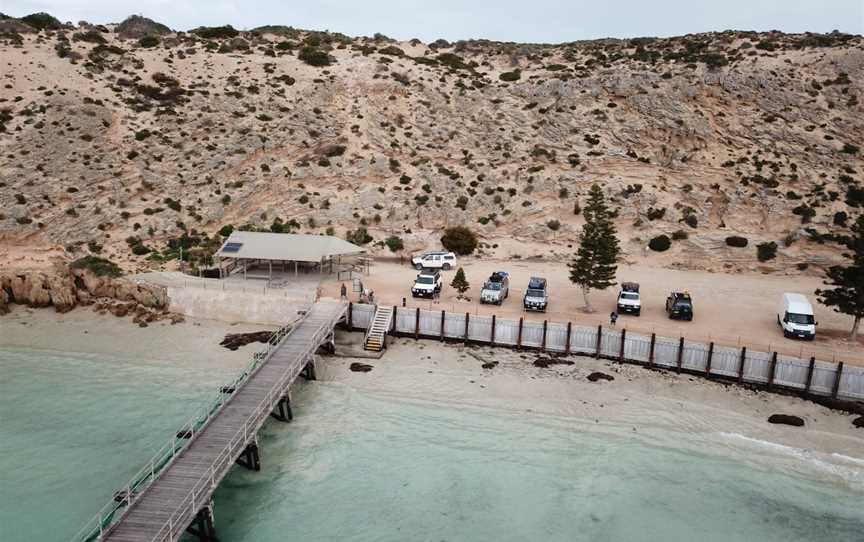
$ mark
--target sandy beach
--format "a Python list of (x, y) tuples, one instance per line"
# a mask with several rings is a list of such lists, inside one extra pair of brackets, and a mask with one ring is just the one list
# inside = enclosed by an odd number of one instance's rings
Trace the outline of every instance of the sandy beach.
[(197, 368), (217, 367), (221, 370), (239, 370), (249, 364), (253, 352), (263, 345), (254, 343), (232, 351), (218, 345), (227, 333), (242, 333), (276, 329), (271, 326), (189, 319), (173, 326), (169, 321), (158, 321), (143, 329), (134, 324), (131, 319), (99, 314), (84, 306), (60, 315), (50, 308), (41, 309), (13, 306), (12, 312), (0, 318), (0, 346), (56, 350), (132, 358), (145, 358), (154, 362)]
[[(327, 357), (322, 365), (321, 378), (339, 381), (361, 390), (399, 394), (417, 401), (432, 400), (449, 403), (578, 418), (598, 426), (632, 427), (635, 432), (660, 427), (704, 436), (717, 441), (718, 446), (746, 445), (761, 453), (770, 450), (791, 457), (809, 457), (830, 462), (864, 486), (864, 430), (855, 428), (851, 423), (857, 416), (831, 410), (808, 401), (704, 380), (700, 378), (580, 356), (558, 358), (574, 363), (536, 367), (532, 364), (542, 354), (397, 338), (380, 360)], [(769, 424), (768, 417), (778, 413), (799, 416), (805, 420), (804, 428)], [(347, 369), (354, 361), (375, 366), (370, 373), (355, 373)], [(611, 375), (615, 380), (591, 382), (586, 377), (596, 371)], [(357, 333), (341, 336), (339, 341), (356, 341)], [(491, 369), (483, 369), (481, 364), (495, 360), (499, 364)]]

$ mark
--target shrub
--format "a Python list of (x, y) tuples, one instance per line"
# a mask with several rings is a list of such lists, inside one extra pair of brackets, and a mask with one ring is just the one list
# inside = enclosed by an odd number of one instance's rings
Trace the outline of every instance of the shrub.
[(309, 65), (318, 67), (329, 66), (331, 63), (331, 57), (326, 52), (318, 50), (317, 48), (310, 46), (304, 46), (298, 54), (298, 59), (299, 59)]
[(363, 245), (367, 244), (373, 240), (373, 237), (370, 235), (365, 227), (359, 227), (353, 231), (350, 230), (346, 232), (346, 240), (354, 244), (359, 245)]
[(22, 17), (21, 21), (38, 30), (60, 30), (63, 26), (59, 20), (47, 13), (39, 12)]
[(748, 245), (748, 241), (746, 238), (738, 236), (730, 236), (725, 239), (726, 245), (731, 247), (740, 248), (746, 247)]
[(510, 82), (519, 80), (521, 77), (521, 71), (518, 69), (510, 72), (505, 72), (499, 75), (499, 79), (503, 81)]
[(695, 229), (698, 225), (698, 220), (696, 216), (692, 214), (689, 214), (683, 218), (683, 221), (690, 227)]
[(864, 207), (864, 189), (853, 186), (849, 186), (846, 193), (845, 202), (848, 206), (853, 207)]
[(848, 214), (844, 211), (839, 211), (834, 214), (833, 219), (833, 224), (839, 226), (846, 226), (848, 218)]
[(228, 237), (233, 233), (234, 229), (233, 225), (229, 224), (222, 227), (218, 232), (220, 236), (224, 237)]
[(757, 245), (757, 257), (760, 262), (764, 262), (775, 258), (776, 256), (778, 246), (777, 243), (772, 241), (773, 242), (761, 243)]
[(238, 36), (239, 32), (230, 25), (224, 25), (226, 26), (210, 27), (200, 27), (191, 31), (193, 33), (204, 39), (215, 39), (232, 38)]
[(95, 275), (100, 276), (119, 277), (122, 273), (121, 269), (114, 263), (106, 259), (92, 255), (88, 255), (72, 262), (69, 267), (72, 269), (88, 269)]
[(442, 245), (447, 249), (459, 255), (467, 255), (473, 253), (477, 247), (478, 241), (475, 233), (465, 226), (454, 226), (446, 229), (441, 239)]
[(404, 51), (395, 45), (391, 45), (378, 50), (378, 54), (393, 56), (398, 56), (400, 57), (405, 55)]
[(689, 235), (686, 231), (682, 230), (678, 230), (674, 232), (673, 231), (672, 238), (674, 240), (683, 240), (688, 239)]
[(561, 225), (559, 220), (555, 219), (548, 221), (546, 225), (549, 229), (553, 231), (557, 231), (559, 230)]
[(655, 209), (653, 208), (649, 208), (646, 214), (648, 219), (653, 221), (654, 220), (662, 219), (665, 216), (666, 208)]
[(83, 32), (78, 32), (74, 33), (72, 37), (73, 41), (82, 41), (90, 43), (104, 44), (108, 42), (107, 41), (98, 30), (90, 30)]
[(131, 246), (132, 253), (136, 255), (144, 255), (150, 253), (152, 250), (142, 243), (138, 243)]
[(138, 43), (139, 47), (148, 48), (154, 47), (159, 45), (160, 41), (158, 37), (153, 35), (146, 35), (139, 39)]
[(662, 252), (668, 250), (671, 246), (671, 240), (666, 234), (662, 234), (652, 238), (649, 242), (649, 248), (654, 251), (658, 252)]
[(136, 141), (142, 141), (146, 139), (151, 136), (151, 132), (150, 131), (146, 129), (142, 129), (142, 130), (136, 132), (134, 138), (135, 136)]
[(398, 252), (404, 249), (404, 245), (403, 241), (400, 237), (391, 235), (384, 241), (385, 245), (389, 248), (391, 252)]
[(842, 152), (849, 154), (857, 154), (860, 150), (858, 146), (849, 143), (845, 143), (842, 149)]

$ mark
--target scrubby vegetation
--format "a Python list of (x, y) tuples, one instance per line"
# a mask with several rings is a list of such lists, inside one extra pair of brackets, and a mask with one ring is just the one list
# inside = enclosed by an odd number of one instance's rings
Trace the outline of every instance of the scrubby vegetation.
[(730, 236), (725, 239), (726, 245), (731, 247), (740, 248), (746, 247), (748, 245), (748, 241), (746, 238), (738, 236)]
[(666, 234), (662, 234), (654, 237), (650, 240), (648, 245), (650, 249), (656, 252), (663, 252), (667, 250), (671, 247), (671, 239)]
[(441, 239), (442, 246), (451, 251), (459, 255), (468, 255), (474, 252), (478, 245), (478, 240), (475, 233), (465, 226), (455, 226), (446, 228)]
[(777, 243), (772, 241), (773, 242), (768, 242), (757, 244), (757, 257), (760, 262), (765, 262), (774, 259), (776, 256), (778, 247)]
[(70, 269), (86, 269), (98, 276), (118, 277), (123, 274), (119, 266), (107, 259), (92, 255), (89, 255), (73, 261), (70, 265)]

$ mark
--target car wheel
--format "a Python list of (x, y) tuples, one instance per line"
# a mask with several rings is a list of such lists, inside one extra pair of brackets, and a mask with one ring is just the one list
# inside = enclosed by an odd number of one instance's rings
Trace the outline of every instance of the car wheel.
[(416, 265), (414, 266), (416, 270), (421, 270), (423, 269), (423, 265), (419, 263), (418, 264), (414, 264)]
[(451, 269), (451, 265), (448, 263), (444, 263), (442, 267), (443, 267), (444, 270), (449, 270)]

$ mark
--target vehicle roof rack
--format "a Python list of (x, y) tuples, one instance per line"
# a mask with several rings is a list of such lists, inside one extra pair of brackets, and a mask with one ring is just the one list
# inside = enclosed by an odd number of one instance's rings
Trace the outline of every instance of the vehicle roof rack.
[(621, 282), (621, 290), (628, 292), (632, 292), (639, 293), (639, 284), (634, 282)]

